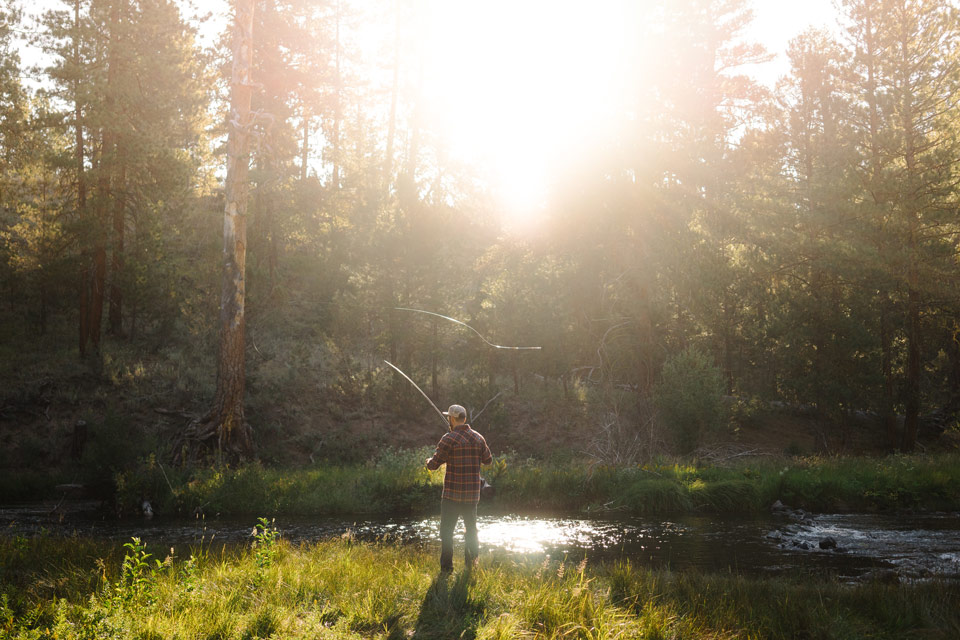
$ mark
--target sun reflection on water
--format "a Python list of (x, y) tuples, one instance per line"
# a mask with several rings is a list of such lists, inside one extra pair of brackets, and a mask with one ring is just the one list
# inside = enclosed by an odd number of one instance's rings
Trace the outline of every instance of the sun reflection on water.
[[(542, 553), (557, 549), (572, 549), (595, 550), (615, 549), (629, 540), (635, 545), (638, 539), (645, 539), (654, 548), (659, 547), (659, 541), (654, 532), (641, 527), (625, 523), (556, 518), (543, 518), (512, 516), (481, 516), (478, 520), (479, 535), (482, 547), (493, 548), (515, 553), (530, 554)], [(433, 518), (413, 524), (412, 528), (420, 534), (421, 539), (439, 540), (439, 519)], [(463, 526), (459, 522), (455, 537), (458, 541), (463, 539)], [(647, 545), (638, 545), (642, 550)]]

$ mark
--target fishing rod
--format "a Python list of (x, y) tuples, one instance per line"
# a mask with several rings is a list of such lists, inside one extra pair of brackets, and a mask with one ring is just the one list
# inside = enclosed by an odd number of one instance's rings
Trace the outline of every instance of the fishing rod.
[(509, 346), (494, 344), (487, 339), (475, 329), (466, 323), (451, 317), (437, 313), (418, 309), (399, 307), (394, 307), (395, 310), (407, 311), (426, 314), (441, 318), (463, 326), (467, 328), (477, 335), (483, 342), (492, 347), (497, 349), (512, 350), (542, 350), (541, 346)]
[(384, 362), (396, 371), (415, 387), (420, 393), (424, 397), (440, 416), (444, 422), (445, 428), (449, 429), (450, 425), (448, 418), (440, 410), (429, 397), (414, 381), (395, 365), (385, 359)]
[[(397, 372), (413, 385), (443, 419), (446, 427), (449, 431), (451, 425), (448, 419), (429, 397), (414, 381), (395, 365), (385, 359), (384, 362)], [(493, 486), (487, 482), (485, 478), (480, 476), (480, 487), (481, 495), (492, 495), (493, 490)], [(500, 392), (494, 398), (488, 401), (487, 405), (499, 396)]]

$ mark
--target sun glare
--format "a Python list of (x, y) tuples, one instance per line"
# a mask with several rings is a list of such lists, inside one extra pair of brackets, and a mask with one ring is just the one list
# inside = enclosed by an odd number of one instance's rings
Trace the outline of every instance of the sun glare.
[(577, 141), (606, 126), (622, 82), (622, 65), (630, 39), (629, 17), (638, 3), (625, 0), (599, 3), (493, 0), (481, 3), (444, 0), (431, 3), (427, 31), (428, 62), (424, 72), (424, 89), (432, 122), (442, 133), (453, 154), (482, 168), (491, 181), (490, 190), (498, 200), (504, 228), (528, 231), (535, 226), (542, 212), (551, 167), (559, 156), (569, 154)]

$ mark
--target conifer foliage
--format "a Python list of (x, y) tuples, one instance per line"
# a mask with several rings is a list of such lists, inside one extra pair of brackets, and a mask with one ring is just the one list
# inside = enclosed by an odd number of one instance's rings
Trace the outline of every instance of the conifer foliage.
[[(0, 347), (15, 350), (25, 337), (65, 338), (90, 373), (101, 374), (111, 346), (161, 361), (172, 344), (209, 362), (211, 385), (188, 389), (195, 416), (174, 448), (183, 461), (214, 453), (225, 459), (251, 458), (266, 418), (245, 411), (250, 394), (316, 393), (337, 416), (345, 402), (404, 408), (404, 393), (383, 383), (374, 364), (385, 357), (429, 384), (433, 395), (457, 385), (480, 385), (489, 397), (506, 385), (519, 395), (533, 378), (572, 393), (576, 386), (630, 391), (641, 408), (671, 395), (663, 384), (686, 357), (709, 379), (710, 408), (726, 395), (805, 405), (826, 423), (838, 424), (854, 413), (873, 417), (888, 448), (914, 449), (926, 414), (939, 407), (960, 407), (960, 41), (955, 4), (933, 0), (842, 0), (837, 31), (803, 32), (788, 46), (789, 72), (772, 88), (756, 83), (749, 70), (770, 57), (745, 35), (751, 19), (748, 0), (656, 0), (631, 27), (642, 46), (623, 52), (619, 89), (599, 130), (558, 159), (535, 232), (511, 233), (483, 171), (456, 155), (430, 97), (431, 21), (426, 4), (395, 0), (235, 0), (230, 27), (207, 49), (198, 40), (211, 29), (172, 0), (62, 0), (36, 21), (4, 2), (0, 15), (0, 313), (7, 328)], [(495, 343), (543, 345), (535, 357), (498, 352), (443, 323), (397, 309), (417, 308), (461, 319)], [(684, 449), (693, 450), (707, 418), (675, 427)], [(29, 68), (17, 51), (27, 41), (44, 52), (41, 64)]]

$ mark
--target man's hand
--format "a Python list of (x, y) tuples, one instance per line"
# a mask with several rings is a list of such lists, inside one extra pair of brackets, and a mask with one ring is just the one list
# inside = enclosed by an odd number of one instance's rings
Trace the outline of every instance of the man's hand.
[(432, 459), (432, 457), (428, 457), (425, 461), (425, 466), (429, 467), (429, 465)]

